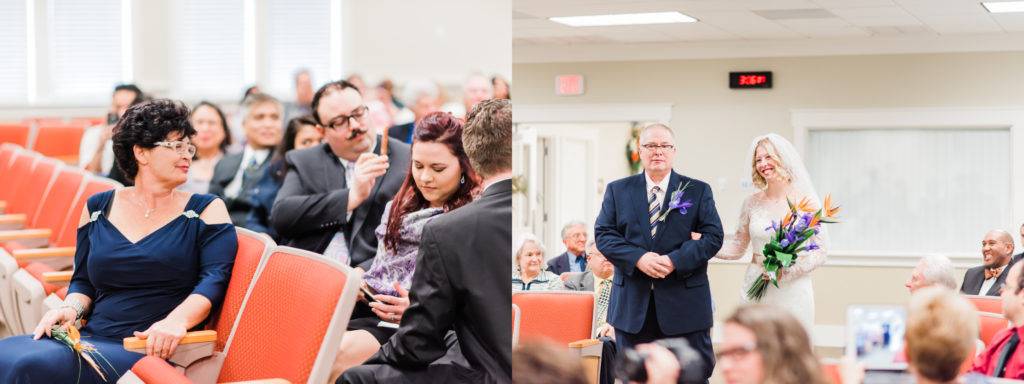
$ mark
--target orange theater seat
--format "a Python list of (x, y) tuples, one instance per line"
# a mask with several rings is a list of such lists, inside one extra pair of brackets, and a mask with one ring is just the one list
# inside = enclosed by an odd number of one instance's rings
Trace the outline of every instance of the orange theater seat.
[[(53, 159), (43, 158), (38, 158), (33, 168), (19, 184), (18, 188), (11, 197), (9, 201), (10, 206), (6, 212), (8, 214), (22, 214), (24, 215), (18, 228), (31, 224), (30, 220), (35, 218), (39, 207), (45, 193), (50, 184), (55, 178), (57, 169), (61, 164)], [(8, 227), (7, 229), (18, 229)]]
[(1001, 330), (1009, 327), (1010, 322), (1001, 315), (983, 312), (976, 312), (979, 322), (980, 339), (984, 342), (987, 343), (991, 342), (995, 334)]
[(36, 138), (33, 148), (34, 151), (49, 157), (53, 157), (66, 163), (77, 163), (81, 139), (86, 129), (80, 125), (39, 125)]
[(595, 294), (591, 292), (567, 291), (513, 291), (512, 303), (520, 308), (519, 340), (527, 340), (534, 338), (547, 338), (563, 345), (592, 337), (595, 324)]
[(90, 127), (100, 125), (106, 122), (106, 117), (76, 117), (70, 119), (69, 122), (70, 125), (78, 125), (84, 127)]
[(275, 243), (267, 237), (256, 232), (236, 226), (238, 241), (238, 247), (230, 279), (221, 308), (214, 314), (211, 329), (217, 331), (218, 336), (214, 351), (223, 351), (249, 288), (258, 269), (266, 260), (269, 255), (270, 249), (274, 247)]
[(131, 373), (144, 383), (149, 384), (190, 384), (194, 382), (159, 358), (151, 356), (146, 356), (135, 363), (131, 369)]
[(41, 117), (37, 118), (27, 118), (23, 120), (24, 123), (29, 124), (35, 124), (36, 126), (45, 125), (55, 125), (64, 124), (66, 118), (62, 117)]
[(29, 139), (31, 127), (29, 124), (20, 124), (4, 123), (0, 125), (0, 143), (11, 143), (22, 147), (26, 147)]
[(15, 155), (3, 180), (4, 187), (0, 189), (0, 201), (5, 201), (7, 204), (5, 212), (10, 213), (14, 206), (11, 200), (15, 193), (20, 187), (31, 171), (38, 157), (38, 155), (29, 151), (21, 151)]
[[(967, 295), (964, 295), (975, 307), (977, 311), (998, 314), (1002, 314), (1002, 300), (1000, 296)], [(987, 342), (990, 340), (984, 340), (983, 341)]]

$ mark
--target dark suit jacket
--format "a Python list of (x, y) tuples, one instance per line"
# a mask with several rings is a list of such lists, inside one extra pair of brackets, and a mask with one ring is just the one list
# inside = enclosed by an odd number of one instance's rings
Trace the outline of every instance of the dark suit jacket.
[(414, 123), (407, 123), (406, 124), (391, 126), (388, 130), (388, 136), (406, 143), (411, 143), (410, 135), (414, 130)]
[(1013, 264), (1008, 264), (997, 277), (995, 282), (987, 292), (980, 292), (981, 287), (985, 280), (984, 270), (987, 268), (984, 265), (971, 268), (966, 271), (961, 288), (961, 293), (972, 295), (999, 296), (999, 290), (1005, 281), (1009, 268)]
[(350, 220), (346, 221), (349, 188), (346, 184), (345, 169), (326, 143), (310, 148), (290, 151), (285, 156), (290, 168), (275, 200), (270, 217), (271, 224), (285, 245), (320, 253), (326, 249), (331, 239), (339, 229), (344, 229), (352, 266), (369, 270), (376, 253), (378, 243), (374, 231), (380, 222), (386, 203), (392, 199), (404, 181), (409, 169), (410, 146), (389, 138), (388, 151), (390, 166), (386, 174), (376, 180), (368, 198), (353, 211)]
[(570, 257), (568, 251), (553, 259), (549, 260), (547, 264), (547, 269), (553, 273), (560, 275), (566, 272), (570, 272), (571, 267), (570, 264)]
[(251, 193), (258, 183), (260, 177), (269, 163), (273, 151), (270, 151), (260, 166), (253, 170), (253, 175), (245, 179), (236, 198), (228, 198), (225, 194), (225, 189), (234, 179), (241, 165), (243, 153), (239, 153), (226, 156), (219, 160), (215, 166), (208, 193), (216, 195), (225, 201), (233, 224), (238, 226), (245, 227), (248, 214), (252, 207), (251, 202)]
[(486, 375), (479, 383), (511, 383), (511, 291), (508, 286), (511, 268), (506, 251), (511, 248), (511, 180), (503, 180), (487, 188), (481, 198), (465, 206), (439, 216), (425, 226), (410, 292), (410, 305), (404, 314), (397, 332), (366, 364), (387, 364), (405, 370), (421, 370), (446, 354), (445, 331), (454, 327), (462, 353), (474, 370)]
[[(652, 293), (661, 330), (665, 335), (676, 335), (708, 329), (712, 326), (711, 296), (707, 274), (707, 261), (715, 255), (722, 245), (723, 231), (710, 188), (706, 183), (672, 172), (662, 208), (666, 209), (674, 191), (689, 180), (690, 184), (682, 198), (693, 202), (685, 216), (676, 211), (669, 213), (665, 221), (658, 224), (656, 236), (651, 239), (645, 174), (641, 174), (614, 181), (607, 186), (601, 211), (595, 223), (596, 246), (615, 267), (607, 320), (615, 329), (630, 333), (638, 333), (643, 325)], [(636, 263), (648, 251), (669, 256), (675, 267), (674, 271), (663, 279), (654, 279), (637, 268)], [(701, 240), (690, 240), (691, 232), (703, 233)]]

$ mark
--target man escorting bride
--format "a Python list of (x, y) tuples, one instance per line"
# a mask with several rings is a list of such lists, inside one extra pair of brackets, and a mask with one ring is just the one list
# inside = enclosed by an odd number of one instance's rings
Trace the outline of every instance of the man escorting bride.
[[(822, 207), (817, 192), (799, 155), (791, 143), (777, 134), (769, 134), (753, 139), (746, 162), (751, 165), (753, 182), (761, 191), (746, 197), (742, 204), (738, 225), (733, 239), (722, 247), (715, 256), (722, 259), (738, 259), (745, 255), (747, 247), (752, 244), (753, 258), (747, 268), (741, 290), (745, 302), (751, 301), (745, 294), (758, 279), (769, 279), (763, 266), (764, 256), (761, 251), (775, 234), (772, 221), (780, 219), (790, 211), (787, 199), (795, 204), (806, 197), (813, 209)], [(803, 324), (809, 335), (813, 335), (814, 315), (814, 295), (809, 273), (825, 263), (828, 246), (827, 236), (823, 230), (810, 239), (820, 248), (799, 253), (795, 262), (783, 271), (777, 287), (769, 283), (760, 302), (774, 305), (787, 309)]]

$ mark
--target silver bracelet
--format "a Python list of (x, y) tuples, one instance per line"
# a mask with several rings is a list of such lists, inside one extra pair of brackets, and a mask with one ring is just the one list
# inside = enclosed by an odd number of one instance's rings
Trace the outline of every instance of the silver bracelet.
[(68, 307), (73, 308), (76, 312), (76, 318), (81, 318), (83, 314), (85, 308), (83, 303), (79, 300), (73, 297), (66, 297), (61, 306), (61, 308)]

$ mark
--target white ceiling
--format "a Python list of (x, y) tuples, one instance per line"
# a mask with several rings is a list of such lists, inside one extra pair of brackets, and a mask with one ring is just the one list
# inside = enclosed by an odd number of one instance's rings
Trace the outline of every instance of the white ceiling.
[[(515, 62), (546, 62), (741, 57), (755, 57), (862, 54), (1024, 50), (1024, 13), (994, 14), (987, 12), (978, 0), (607, 0), (513, 0), (513, 56)], [(678, 11), (698, 19), (697, 23), (604, 27), (571, 27), (549, 21), (547, 17), (649, 12)]]

